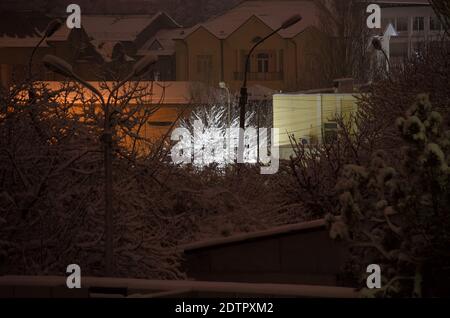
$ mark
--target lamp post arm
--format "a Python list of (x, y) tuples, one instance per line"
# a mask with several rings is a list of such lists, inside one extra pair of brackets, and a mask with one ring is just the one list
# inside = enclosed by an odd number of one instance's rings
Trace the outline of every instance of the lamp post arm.
[(33, 60), (38, 48), (39, 48), (46, 38), (46, 35), (44, 34), (36, 46), (34, 47), (29, 59), (28, 64), (28, 76), (31, 81), (32, 75), (32, 68)]

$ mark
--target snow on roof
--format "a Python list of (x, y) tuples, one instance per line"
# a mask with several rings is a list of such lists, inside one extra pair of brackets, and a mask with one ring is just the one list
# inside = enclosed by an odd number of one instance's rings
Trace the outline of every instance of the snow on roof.
[[(181, 31), (180, 29), (163, 29), (160, 30), (142, 46), (138, 53), (140, 55), (145, 55), (149, 52), (153, 52), (162, 55), (172, 55), (175, 51), (175, 43), (173, 39), (177, 37)], [(161, 46), (159, 49), (155, 50), (152, 49), (152, 45), (156, 42)]]
[[(158, 293), (165, 292), (193, 292), (221, 294), (264, 295), (273, 296), (296, 297), (327, 298), (354, 298), (358, 297), (358, 293), (354, 288), (327, 286), (297, 285), (293, 284), (247, 283), (223, 282), (213, 282), (178, 280), (152, 280), (125, 278), (115, 278), (83, 277), (83, 289), (95, 288), (104, 288), (127, 289), (128, 294), (134, 290), (144, 294), (148, 290), (148, 294), (140, 296), (150, 298), (153, 296), (159, 297)], [(61, 286), (66, 286), (66, 281), (67, 277), (63, 276), (2, 276), (0, 279), (0, 286), (15, 287), (57, 288)], [(141, 295), (132, 295), (129, 297), (138, 297)]]
[(158, 17), (158, 15), (123, 15), (125, 16), (117, 15), (87, 15), (82, 17), (82, 25), (89, 36), (97, 40), (112, 41), (134, 41), (139, 33), (140, 33)]
[(290, 234), (307, 230), (324, 228), (326, 224), (324, 219), (318, 220), (289, 225), (281, 226), (266, 230), (255, 232), (235, 235), (230, 237), (208, 240), (202, 242), (198, 242), (179, 246), (179, 249), (184, 252), (191, 252), (197, 250), (216, 247), (232, 244), (240, 243), (244, 243), (250, 241), (276, 236)]
[(213, 18), (186, 31), (180, 38), (186, 37), (200, 27), (204, 27), (217, 37), (223, 39), (229, 36), (249, 19), (253, 16), (257, 17), (264, 23), (274, 30), (280, 27), (282, 23), (295, 14), (300, 14), (303, 18), (301, 22), (285, 30), (281, 30), (279, 33), (282, 37), (291, 38), (295, 36), (309, 26), (317, 24), (316, 17), (316, 7), (314, 3), (310, 1), (246, 1), (220, 16)]
[[(111, 61), (113, 50), (116, 45), (121, 42), (132, 42), (149, 26), (162, 16), (166, 17), (171, 20), (174, 25), (179, 27), (179, 24), (164, 12), (159, 12), (153, 15), (89, 15), (82, 18), (82, 25), (88, 36), (92, 39), (91, 42), (99, 54), (103, 57), (105, 61)], [(168, 46), (169, 46), (169, 43), (164, 43)]]
[[(142, 81), (138, 83), (139, 87), (147, 88), (150, 95), (146, 98), (146, 102), (150, 104), (157, 104), (159, 103), (167, 105), (187, 105), (193, 103), (193, 98), (192, 93), (193, 85), (202, 85), (201, 83), (187, 82), (183, 81), (161, 82), (156, 82)], [(49, 90), (58, 91), (64, 86), (61, 82), (53, 81), (48, 81), (46, 82), (39, 82), (46, 85)], [(105, 83), (99, 82), (89, 82), (92, 86), (101, 92), (105, 92), (100, 87)], [(67, 98), (68, 102), (72, 99), (78, 98), (78, 94), (74, 92), (69, 94)], [(106, 83), (110, 89), (116, 84), (112, 82), (106, 82)], [(88, 96), (92, 95), (88, 89), (84, 89), (83, 91)], [(129, 82), (128, 85), (134, 85), (136, 82)], [(136, 100), (131, 100), (130, 104), (136, 103)]]
[[(48, 25), (53, 18), (41, 13), (30, 13), (8, 12), (1, 15), (0, 18), (0, 47), (35, 47), (42, 37)], [(69, 29), (64, 25), (50, 38), (46, 41), (66, 41), (70, 33)], [(46, 42), (42, 43), (42, 47), (48, 46)]]
[(415, 4), (425, 5), (429, 5), (429, 1), (427, 0), (373, 0), (371, 1), (375, 3), (394, 4), (400, 4), (404, 5)]
[[(17, 36), (0, 36), (0, 47), (12, 47), (10, 48), (17, 47), (15, 48), (22, 47), (35, 47), (41, 39), (43, 35), (37, 34), (34, 36), (19, 37)], [(53, 42), (66, 41), (70, 33), (67, 28), (62, 28), (54, 34), (51, 38), (46, 39), (41, 45), (41, 47), (48, 47), (48, 42)]]

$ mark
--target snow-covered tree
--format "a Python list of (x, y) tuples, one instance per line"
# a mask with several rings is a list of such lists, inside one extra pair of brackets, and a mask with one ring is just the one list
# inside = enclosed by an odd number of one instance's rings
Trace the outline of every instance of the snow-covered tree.
[[(180, 141), (183, 149), (192, 148), (192, 163), (198, 168), (213, 165), (223, 169), (226, 165), (232, 164), (236, 161), (236, 157), (238, 141), (237, 129), (239, 128), (239, 117), (235, 114), (228, 114), (226, 107), (220, 104), (201, 106), (193, 110), (189, 118), (180, 121), (180, 128), (184, 128), (188, 130), (192, 136), (191, 140), (184, 139)], [(248, 112), (246, 116), (245, 133), (245, 143), (246, 149), (244, 155), (244, 162), (253, 164), (257, 162), (257, 154), (258, 140), (256, 127), (252, 127), (251, 124), (254, 119), (254, 112)], [(266, 140), (260, 140), (261, 143)]]
[(448, 247), (450, 243), (450, 167), (450, 131), (445, 131), (441, 114), (434, 110), (427, 95), (418, 95), (415, 103), (397, 123), (403, 143), (402, 158), (400, 163), (384, 151), (375, 152), (369, 165), (346, 165), (336, 186), (336, 190), (339, 200), (339, 216), (327, 216), (331, 226), (330, 233), (332, 238), (340, 238), (352, 242), (352, 254), (358, 260), (355, 264), (361, 274), (366, 272), (362, 269), (371, 264), (379, 264), (382, 269), (382, 288), (378, 290), (365, 290), (365, 295), (376, 296), (400, 296), (413, 297), (446, 295), (444, 291), (448, 291), (450, 258)]

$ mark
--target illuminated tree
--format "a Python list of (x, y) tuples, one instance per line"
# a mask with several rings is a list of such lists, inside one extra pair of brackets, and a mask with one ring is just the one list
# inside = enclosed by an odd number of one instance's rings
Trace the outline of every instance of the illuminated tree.
[[(195, 109), (187, 120), (182, 120), (180, 124), (180, 128), (185, 128), (190, 132), (193, 139), (180, 141), (184, 148), (192, 148), (193, 165), (199, 168), (214, 164), (221, 168), (227, 165), (235, 162), (236, 158), (235, 154), (237, 145), (232, 143), (231, 139), (237, 139), (237, 135), (227, 128), (239, 129), (239, 117), (235, 115), (230, 118), (230, 123), (228, 123), (228, 116), (226, 108), (221, 105), (208, 105)], [(257, 149), (258, 145), (257, 136), (248, 133), (252, 130), (255, 134), (257, 130), (250, 125), (254, 117), (254, 112), (248, 112), (246, 116), (246, 150), (244, 158), (246, 163), (256, 163)], [(230, 147), (228, 147), (228, 141), (230, 141)], [(261, 143), (265, 140), (260, 140)]]

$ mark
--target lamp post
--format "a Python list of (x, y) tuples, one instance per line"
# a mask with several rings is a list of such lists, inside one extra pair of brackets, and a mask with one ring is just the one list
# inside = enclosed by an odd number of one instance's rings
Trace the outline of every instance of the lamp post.
[(248, 98), (247, 81), (247, 73), (248, 73), (250, 57), (256, 48), (268, 39), (277, 33), (281, 30), (287, 29), (296, 24), (302, 20), (301, 16), (297, 14), (293, 16), (287, 20), (277, 29), (265, 37), (256, 42), (250, 50), (246, 58), (243, 82), (240, 92), (239, 104), (240, 112), (240, 129), (239, 136), (238, 159), (238, 163), (244, 163), (244, 136), (245, 124), (246, 106)]
[(71, 65), (65, 61), (53, 55), (46, 55), (43, 60), (44, 65), (50, 70), (65, 77), (71, 78), (85, 87), (95, 94), (99, 98), (104, 110), (104, 124), (102, 138), (101, 138), (104, 145), (104, 160), (105, 182), (104, 194), (105, 204), (104, 208), (105, 220), (105, 255), (106, 275), (112, 276), (113, 272), (113, 205), (112, 201), (113, 197), (112, 151), (112, 134), (110, 106), (112, 97), (127, 81), (134, 77), (140, 77), (146, 73), (152, 65), (156, 63), (155, 59), (149, 56), (143, 58), (134, 65), (131, 72), (117, 85), (113, 89), (110, 93), (106, 101), (100, 92), (94, 87), (75, 73)]
[(33, 49), (28, 61), (27, 78), (30, 86), (28, 92), (28, 96), (30, 103), (31, 104), (35, 98), (35, 94), (33, 85), (32, 80), (33, 75), (32, 72), (33, 60), (36, 53), (38, 49), (45, 40), (45, 39), (49, 38), (53, 35), (61, 28), (62, 24), (61, 20), (59, 19), (53, 19), (53, 20), (49, 22), (44, 33), (39, 41)]
[(390, 61), (389, 57), (386, 52), (383, 48), (383, 46), (379, 38), (375, 37), (372, 40), (372, 45), (375, 50), (380, 51), (381, 51), (383, 55), (386, 60), (387, 68), (388, 72), (390, 71), (391, 67)]
[(219, 87), (227, 92), (227, 120), (228, 128), (230, 128), (231, 122), (231, 96), (229, 88), (226, 84), (226, 83), (222, 81), (222, 82), (219, 83)]
[(40, 40), (37, 44), (33, 49), (28, 62), (28, 77), (31, 81), (32, 75), (32, 66), (34, 57), (37, 51), (37, 50), (45, 40), (45, 39), (49, 38), (61, 28), (62, 24), (61, 20), (57, 19), (53, 19), (55, 20), (50, 21), (43, 35)]

